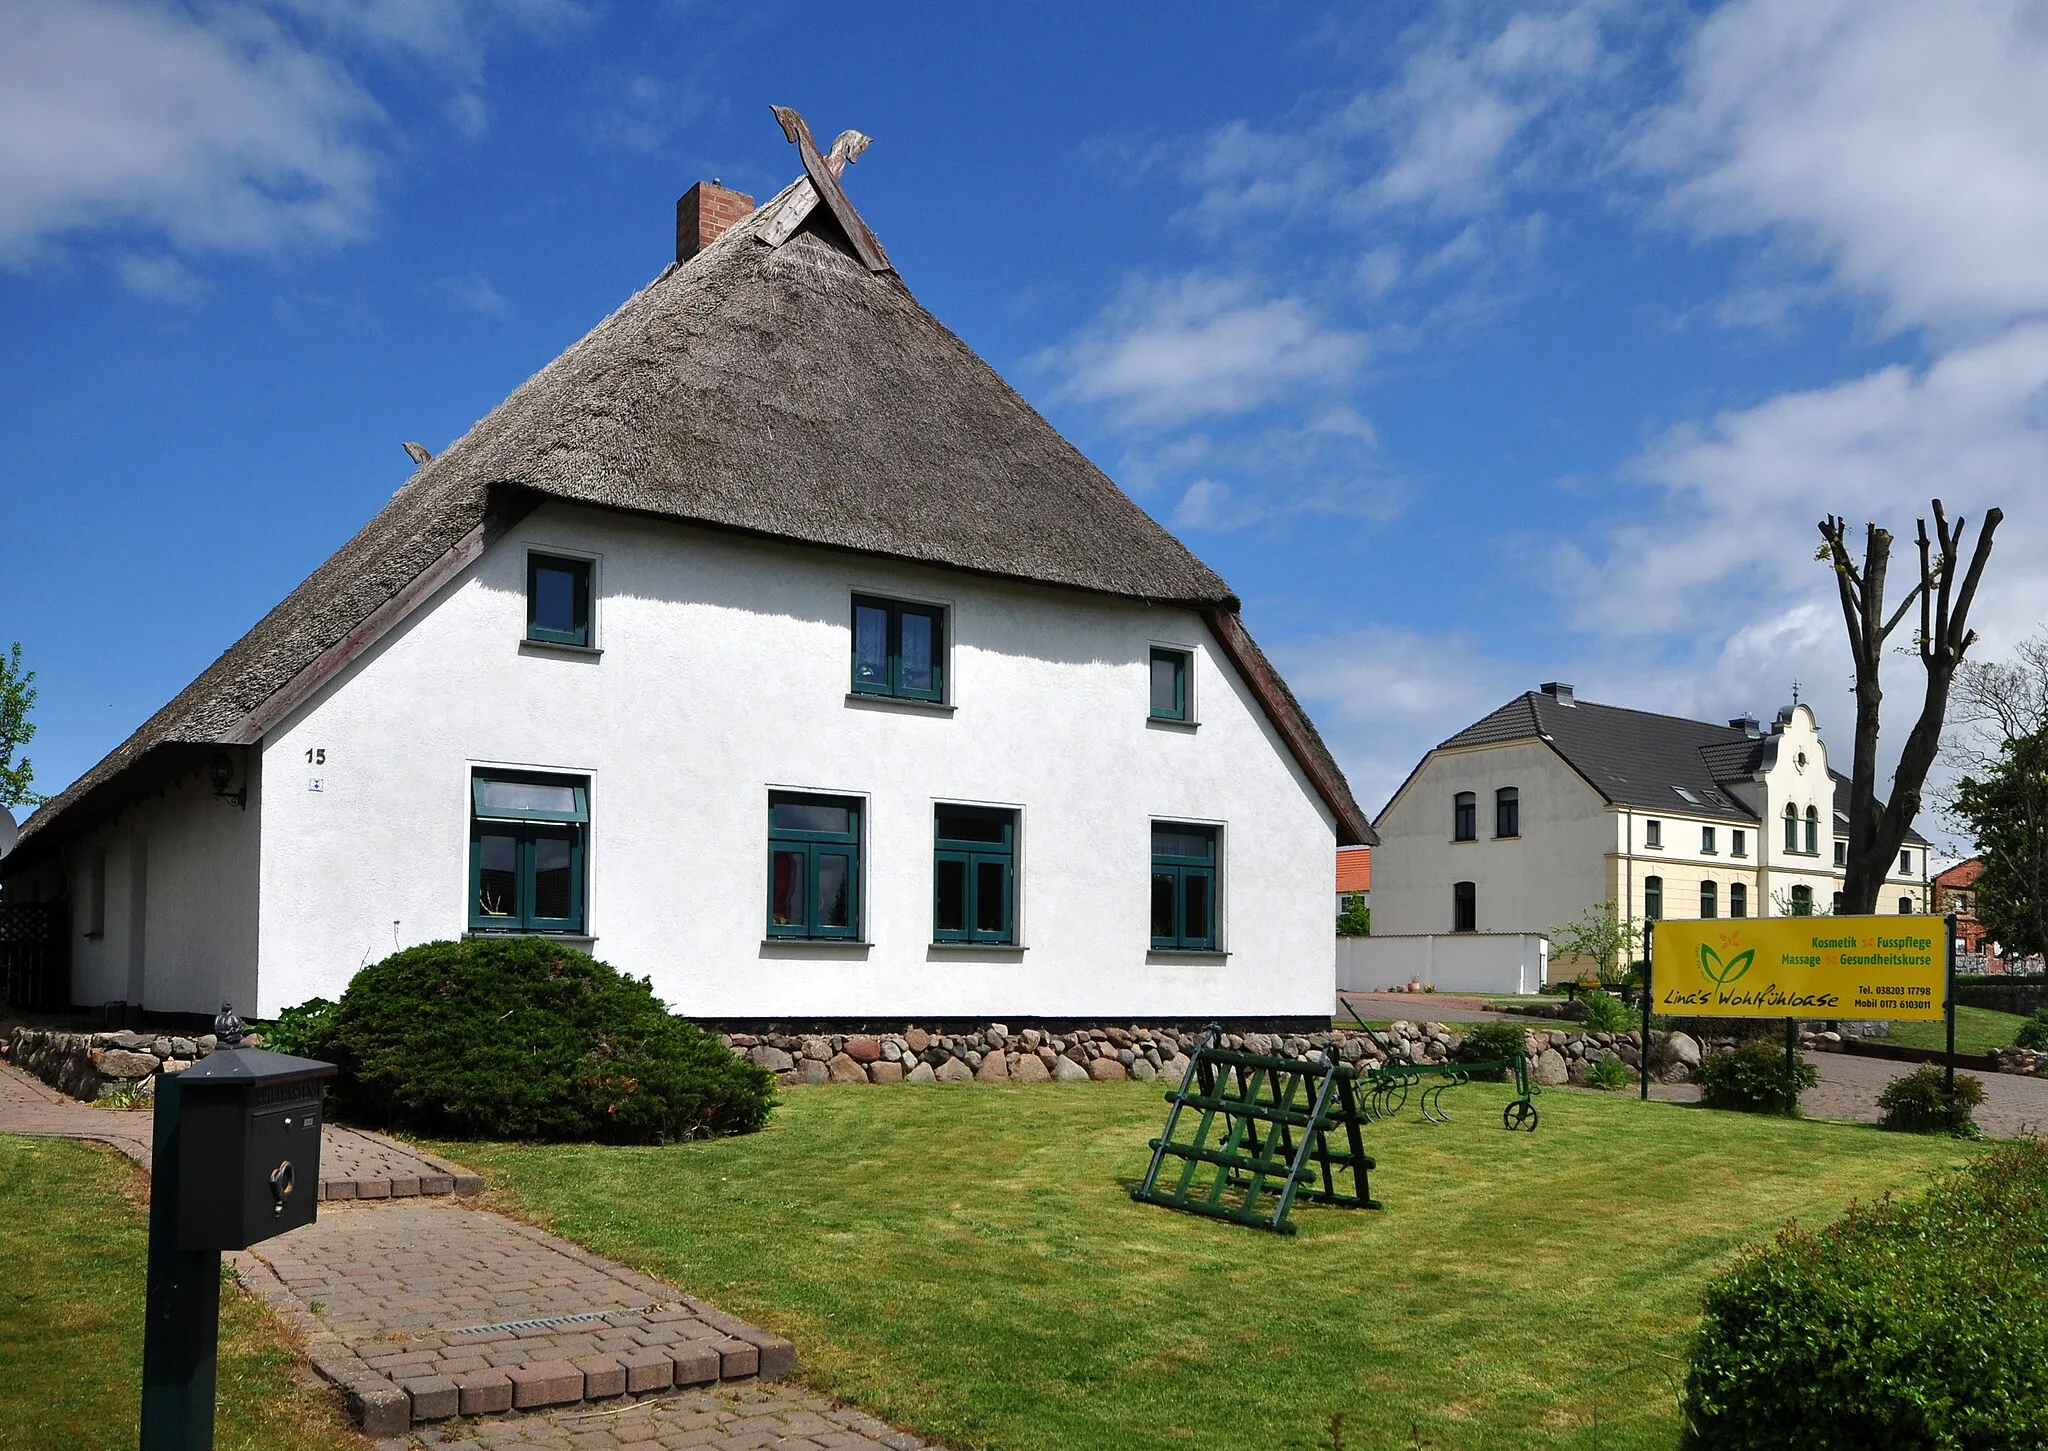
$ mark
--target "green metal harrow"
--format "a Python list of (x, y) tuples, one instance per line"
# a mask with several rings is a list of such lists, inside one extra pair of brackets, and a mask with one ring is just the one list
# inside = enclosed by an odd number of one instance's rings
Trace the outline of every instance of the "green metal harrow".
[(1151, 1141), (1152, 1159), (1134, 1199), (1284, 1234), (1297, 1232), (1288, 1215), (1297, 1199), (1355, 1209), (1382, 1207), (1370, 1197), (1368, 1177), (1376, 1163), (1364, 1153), (1357, 1088), (1360, 1073), (1326, 1051), (1317, 1059), (1294, 1059), (1223, 1048), (1221, 1026), (1211, 1025), (1196, 1048), (1178, 1089), (1166, 1096), (1171, 1106), (1162, 1136)]
[(1470, 1082), (1475, 1075), (1497, 1072), (1511, 1072), (1517, 1095), (1502, 1111), (1504, 1128), (1534, 1132), (1541, 1117), (1532, 1099), (1537, 1091), (1530, 1078), (1526, 1053), (1518, 1047), (1510, 1059), (1492, 1062), (1428, 1064), (1399, 1059), (1390, 1045), (1362, 1019), (1348, 1001), (1343, 1005), (1385, 1056), (1382, 1065), (1361, 1072), (1365, 1093), (1364, 1113), (1373, 1122), (1394, 1118), (1403, 1108), (1412, 1090), (1416, 1092), (1419, 1114), (1426, 1122), (1445, 1123), (1451, 1121), (1441, 1105), (1445, 1091)]

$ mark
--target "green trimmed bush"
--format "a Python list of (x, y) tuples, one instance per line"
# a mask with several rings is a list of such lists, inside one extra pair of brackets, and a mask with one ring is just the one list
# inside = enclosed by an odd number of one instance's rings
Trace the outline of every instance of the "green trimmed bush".
[(1980, 1131), (1973, 1121), (1974, 1110), (1983, 1102), (1984, 1090), (1980, 1080), (1967, 1074), (1957, 1074), (1952, 1095), (1948, 1089), (1946, 1069), (1941, 1065), (1926, 1062), (1910, 1073), (1892, 1081), (1880, 1093), (1876, 1102), (1882, 1111), (1880, 1127), (1890, 1130), (1918, 1133), (1945, 1133), (1960, 1137), (1977, 1137)]
[(1726, 1053), (1707, 1053), (1694, 1073), (1702, 1088), (1702, 1103), (1711, 1108), (1770, 1114), (1785, 1114), (1789, 1088), (1794, 1082), (1800, 1091), (1817, 1084), (1817, 1071), (1799, 1054), (1794, 1053), (1790, 1082), (1783, 1045), (1760, 1039), (1742, 1045)]
[(1640, 1013), (1632, 1010), (1616, 996), (1603, 990), (1588, 992), (1580, 1001), (1585, 1009), (1583, 1023), (1588, 1032), (1620, 1033), (1640, 1025)]
[[(1509, 1062), (1517, 1050), (1526, 1051), (1526, 1030), (1517, 1024), (1505, 1023), (1485, 1023), (1474, 1026), (1458, 1043), (1452, 1055), (1460, 1063)], [(1506, 1078), (1506, 1070), (1499, 1070), (1488, 1076), (1500, 1082)]]
[(1709, 1285), (1681, 1400), (1684, 1451), (1902, 1451), (1906, 1448), (1987, 1451), (2048, 1445), (2048, 1201), (2048, 1145), (2019, 1143), (2000, 1147), (1912, 1202), (1854, 1206), (1841, 1220), (1816, 1232), (1792, 1226)]
[(663, 1007), (647, 980), (628, 977), (584, 954), (533, 936), (429, 943), (403, 951), (360, 971), (304, 1044), (305, 1052), (335, 1062), (342, 1070), (329, 1091), (337, 1112), (356, 1121), (451, 1137), (652, 1143), (760, 1129), (774, 1102), (774, 1077)]
[(1596, 1061), (1589, 1070), (1589, 1083), (1594, 1088), (1607, 1091), (1618, 1091), (1632, 1086), (1636, 1080), (1636, 1073), (1618, 1056), (1609, 1056)]
[(2048, 1050), (2048, 1008), (2037, 1008), (2027, 1020), (2017, 1029), (2014, 1040), (2016, 1046), (2036, 1051)]
[(252, 1024), (263, 1036), (263, 1047), (272, 1051), (306, 1057), (318, 1057), (313, 1048), (336, 1006), (334, 1002), (316, 996), (286, 1010), (271, 1024)]

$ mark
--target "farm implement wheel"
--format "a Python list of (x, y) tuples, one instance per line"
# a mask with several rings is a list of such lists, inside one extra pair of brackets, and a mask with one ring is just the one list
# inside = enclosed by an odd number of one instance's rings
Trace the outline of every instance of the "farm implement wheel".
[(1510, 1131), (1524, 1129), (1532, 1133), (1536, 1130), (1540, 1114), (1534, 1104), (1524, 1099), (1517, 1099), (1506, 1106), (1503, 1111), (1503, 1126)]

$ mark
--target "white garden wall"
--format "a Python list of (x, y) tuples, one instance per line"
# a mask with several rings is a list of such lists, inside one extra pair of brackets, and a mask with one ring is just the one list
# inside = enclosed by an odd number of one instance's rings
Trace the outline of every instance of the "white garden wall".
[(1378, 991), (1417, 982), (1440, 991), (1497, 994), (1534, 994), (1545, 982), (1549, 950), (1549, 938), (1535, 933), (1459, 933), (1338, 938), (1337, 943), (1337, 982), (1345, 991)]
[[(460, 935), (466, 927), (470, 770), (481, 763), (587, 774), (591, 779), (588, 919), (597, 955), (652, 982), (675, 1009), (700, 1017), (1176, 1017), (1327, 1014), (1334, 976), (1328, 885), (1334, 869), (1334, 823), (1194, 613), (549, 504), (530, 518), (263, 742), (261, 1012), (341, 990), (357, 967), (405, 944)], [(767, 792), (774, 787), (863, 796), (868, 802), (863, 946), (765, 942)], [(932, 809), (938, 800), (1010, 805), (1020, 810), (1018, 948), (931, 946)], [(942, 603), (951, 612), (950, 712), (849, 699), (849, 615), (854, 592)], [(1155, 817), (1221, 828), (1221, 954), (1162, 954), (1148, 950), (1149, 831)], [(597, 556), (597, 655), (566, 654), (523, 645), (525, 551), (531, 546)], [(1154, 642), (1194, 651), (1195, 729), (1149, 723), (1146, 660)]]

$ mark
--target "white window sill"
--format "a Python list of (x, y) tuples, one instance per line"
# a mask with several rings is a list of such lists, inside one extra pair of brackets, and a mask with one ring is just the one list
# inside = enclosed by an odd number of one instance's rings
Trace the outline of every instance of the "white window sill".
[(601, 647), (579, 645), (522, 638), (519, 643), (520, 653), (581, 658), (595, 660), (604, 653)]
[(1231, 955), (1227, 950), (1171, 949), (1152, 948), (1148, 950), (1146, 960), (1148, 964), (1171, 964), (1220, 965), (1228, 961)]
[(964, 958), (1018, 962), (1022, 961), (1027, 948), (1019, 944), (1003, 943), (933, 942), (927, 946), (927, 960), (946, 960), (952, 958)]
[(488, 941), (493, 940), (508, 940), (523, 937), (531, 937), (572, 947), (587, 953), (593, 952), (598, 941), (597, 937), (580, 934), (514, 930), (497, 931), (493, 930), (468, 930), (463, 935), (464, 940)]
[(846, 958), (865, 959), (873, 946), (872, 942), (843, 939), (818, 939), (794, 937), (770, 937), (762, 940), (759, 955), (765, 958), (780, 958), (802, 960), (821, 958)]
[(1200, 722), (1192, 720), (1179, 720), (1166, 717), (1148, 716), (1146, 720), (1146, 728), (1165, 731), (1172, 733), (1193, 734), (1198, 730)]
[(953, 716), (956, 708), (949, 703), (850, 691), (846, 697), (846, 704), (859, 708), (943, 716)]

